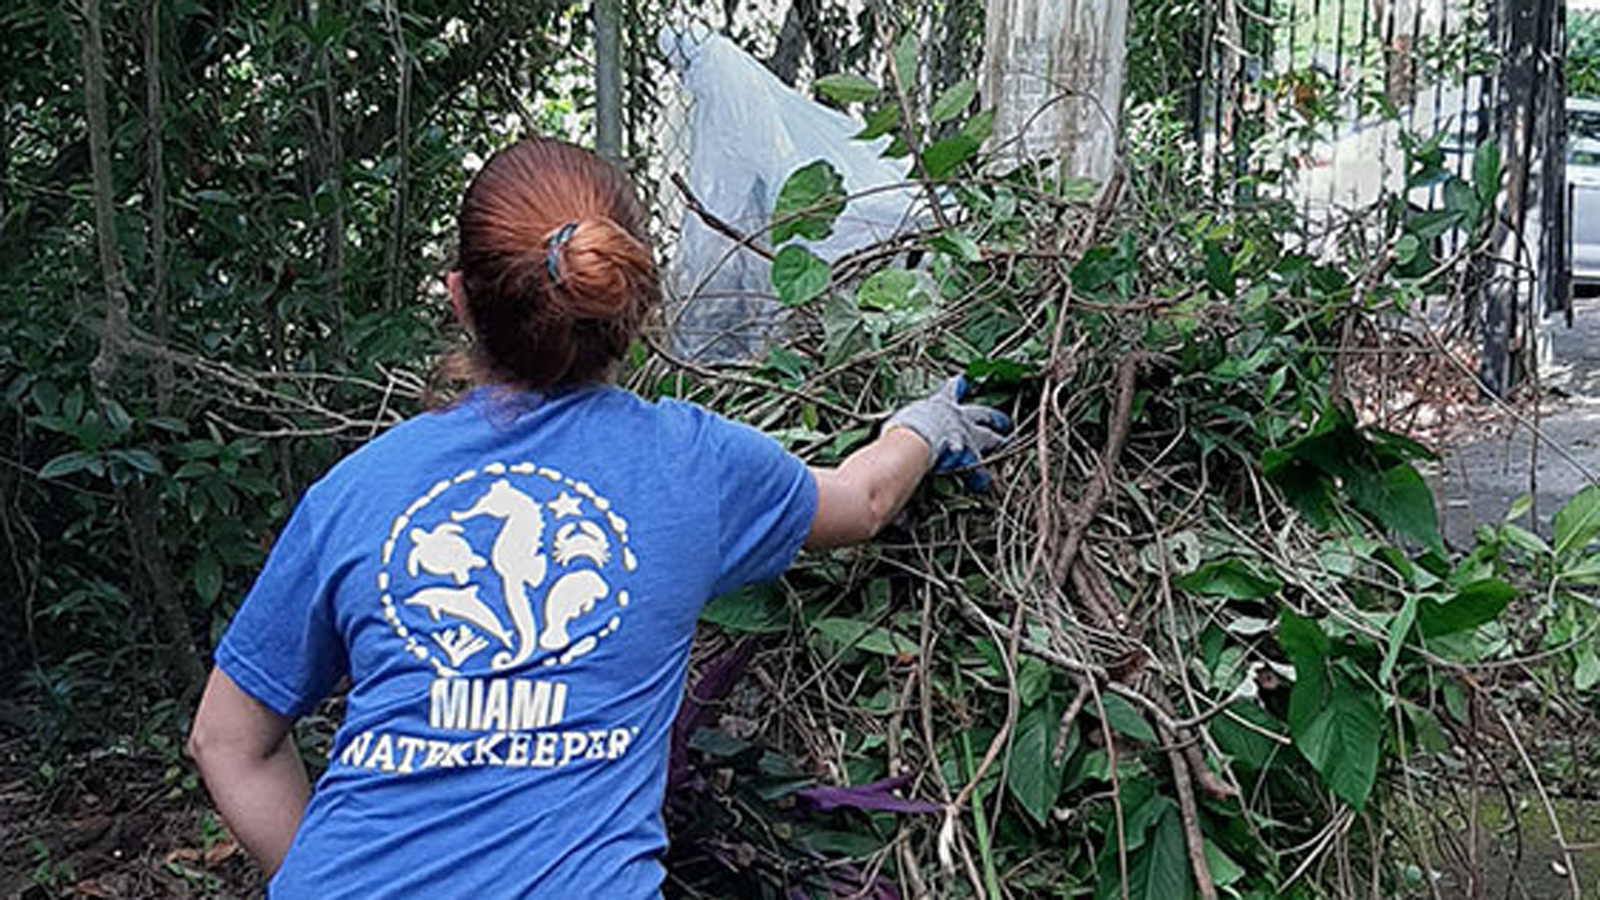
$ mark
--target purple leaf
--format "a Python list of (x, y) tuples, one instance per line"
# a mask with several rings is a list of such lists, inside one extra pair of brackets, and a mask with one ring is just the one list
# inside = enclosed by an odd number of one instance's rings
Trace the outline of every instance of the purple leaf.
[(932, 802), (906, 799), (891, 792), (909, 782), (909, 776), (900, 776), (854, 787), (836, 787), (822, 786), (804, 789), (796, 793), (797, 797), (817, 810), (826, 811), (844, 808), (907, 814), (932, 814), (942, 812), (943, 806)]
[(695, 731), (704, 725), (710, 707), (723, 699), (737, 682), (754, 653), (756, 648), (755, 641), (747, 639), (709, 663), (702, 672), (698, 681), (688, 690), (672, 726), (670, 749), (668, 788), (669, 793), (688, 783), (691, 774), (688, 758), (688, 741)]

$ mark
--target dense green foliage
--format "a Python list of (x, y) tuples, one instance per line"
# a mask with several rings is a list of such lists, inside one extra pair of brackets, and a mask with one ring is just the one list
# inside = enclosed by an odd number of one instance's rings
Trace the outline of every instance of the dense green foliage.
[(1575, 11), (1570, 14), (1568, 25), (1568, 51), (1566, 61), (1567, 90), (1570, 97), (1600, 98), (1600, 14), (1592, 11)]
[[(381, 6), (325, 2), (108, 3), (103, 7), (110, 200), (129, 319), (125, 333), (107, 321), (104, 259), (97, 255), (80, 28), (71, 4), (12, 2), (0, 15), (0, 105), (5, 119), (0, 149), (0, 264), (9, 276), (0, 288), (0, 367), (5, 393), (0, 489), (5, 525), (0, 623), (15, 639), (0, 647), (0, 670), (22, 673), (44, 707), (26, 719), (50, 753), (152, 703), (183, 697), (217, 629), (241, 595), (299, 489), (350, 447), (419, 403), (419, 374), (442, 343), (443, 303), (431, 302), (468, 153), (486, 153), (524, 128), (561, 128), (562, 102), (527, 110), (522, 97), (572, 95), (552, 88), (577, 68), (560, 43), (573, 24), (566, 3), (411, 3), (394, 19)], [(104, 358), (103, 385), (92, 383), (89, 362)]]

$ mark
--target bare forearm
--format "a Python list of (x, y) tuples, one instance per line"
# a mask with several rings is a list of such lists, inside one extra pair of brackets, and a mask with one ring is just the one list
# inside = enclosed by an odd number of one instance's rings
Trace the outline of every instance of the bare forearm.
[(276, 871), (286, 855), (299, 824), (310, 795), (310, 787), (304, 766), (297, 753), (291, 736), (285, 735), (275, 751), (265, 756), (235, 753), (226, 747), (196, 753), (196, 761), (217, 808), (240, 844), (260, 863), (269, 876)]
[(888, 431), (872, 443), (848, 456), (837, 468), (813, 468), (813, 474), (818, 484), (819, 508), (807, 545), (814, 548), (838, 546), (869, 540), (900, 511), (928, 470), (928, 444), (914, 432), (900, 427)]

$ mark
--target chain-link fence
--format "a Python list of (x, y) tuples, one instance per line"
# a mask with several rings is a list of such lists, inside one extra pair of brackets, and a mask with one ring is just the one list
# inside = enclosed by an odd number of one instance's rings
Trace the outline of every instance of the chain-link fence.
[[(634, 7), (624, 31), (630, 35), (628, 75), (623, 87), (628, 115), (629, 153), (641, 191), (649, 198), (663, 259), (668, 261), (668, 321), (674, 347), (686, 355), (710, 359), (744, 358), (760, 352), (769, 338), (783, 329), (784, 310), (774, 302), (766, 274), (768, 247), (762, 233), (778, 184), (762, 185), (758, 215), (743, 207), (706, 210), (749, 234), (757, 250), (733, 249), (711, 270), (685, 277), (681, 244), (684, 231), (705, 231), (705, 222), (689, 203), (690, 160), (694, 152), (696, 103), (682, 80), (701, 40), (710, 33), (724, 36), (764, 66), (763, 79), (777, 79), (805, 96), (816, 77), (840, 71), (882, 77), (889, 35), (912, 29), (920, 38), (919, 83), (925, 95), (968, 75), (982, 45), (982, 0), (957, 0), (937, 10), (927, 5), (889, 25), (880, 20), (884, 7), (860, 1), (779, 0), (713, 9)], [(772, 152), (772, 135), (748, 134), (751, 152)]]

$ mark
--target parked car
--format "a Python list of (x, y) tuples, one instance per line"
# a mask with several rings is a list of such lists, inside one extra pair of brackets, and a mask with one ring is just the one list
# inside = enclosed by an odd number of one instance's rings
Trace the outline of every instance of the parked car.
[(1567, 103), (1568, 121), (1568, 156), (1566, 168), (1570, 215), (1569, 241), (1572, 281), (1575, 286), (1600, 287), (1600, 100), (1569, 99)]

